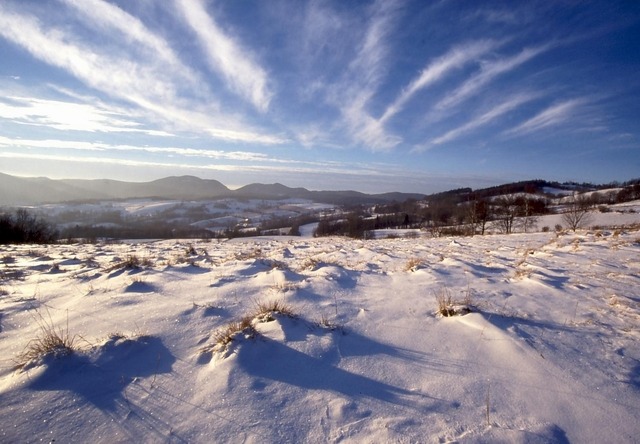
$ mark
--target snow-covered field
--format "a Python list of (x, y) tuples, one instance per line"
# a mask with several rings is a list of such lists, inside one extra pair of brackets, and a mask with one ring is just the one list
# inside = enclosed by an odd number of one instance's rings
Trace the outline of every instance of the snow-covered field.
[[(264, 238), (190, 244), (178, 241), (86, 245), (4, 246), (0, 250), (0, 442), (435, 442), (637, 442), (640, 428), (640, 231), (593, 231), (566, 234), (546, 233), (481, 236), (469, 238), (350, 240), (342, 238)], [(74, 340), (72, 355), (28, 359), (19, 356), (52, 328)], [(471, 304), (471, 314), (442, 318), (435, 314), (437, 294)], [(248, 315), (254, 327), (236, 335), (226, 348), (216, 344), (217, 332)], [(271, 301), (286, 303), (296, 315), (256, 313), (258, 304)]]

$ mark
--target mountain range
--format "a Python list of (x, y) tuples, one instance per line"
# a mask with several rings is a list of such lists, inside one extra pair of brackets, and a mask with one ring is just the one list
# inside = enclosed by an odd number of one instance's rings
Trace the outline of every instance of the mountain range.
[(66, 179), (56, 180), (43, 177), (33, 178), (18, 177), (0, 173), (0, 206), (35, 205), (49, 203), (146, 198), (185, 200), (200, 200), (226, 198), (247, 198), (270, 199), (301, 198), (324, 203), (344, 205), (355, 204), (371, 204), (424, 198), (424, 194), (394, 192), (379, 194), (368, 194), (355, 191), (311, 191), (304, 188), (291, 188), (281, 184), (250, 184), (235, 190), (230, 189), (219, 181), (210, 179), (202, 179), (192, 176), (173, 176), (147, 182), (129, 182), (106, 179), (87, 180), (77, 179)]

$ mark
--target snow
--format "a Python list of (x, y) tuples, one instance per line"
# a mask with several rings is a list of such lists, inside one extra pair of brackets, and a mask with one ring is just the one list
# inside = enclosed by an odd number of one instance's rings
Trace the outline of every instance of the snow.
[[(640, 396), (640, 231), (602, 231), (555, 232), (451, 238), (398, 238), (361, 241), (342, 238), (272, 237), (226, 241), (158, 241), (72, 245), (9, 245), (0, 249), (0, 442), (508, 442), (634, 442), (639, 434)], [(41, 334), (43, 322), (74, 338), (74, 353), (35, 359), (16, 369), (20, 354)], [(446, 292), (456, 301), (471, 300), (471, 314), (444, 318), (436, 314), (436, 295)], [(249, 314), (255, 334), (237, 334), (225, 350), (216, 344), (216, 333)], [(255, 315), (257, 303), (277, 300), (289, 305), (298, 316), (275, 313), (267, 317)], [(126, 266), (135, 255), (140, 266)]]
[(561, 189), (553, 187), (543, 187), (542, 190), (543, 193), (557, 196), (561, 196), (568, 195), (572, 194), (572, 191), (564, 189)]

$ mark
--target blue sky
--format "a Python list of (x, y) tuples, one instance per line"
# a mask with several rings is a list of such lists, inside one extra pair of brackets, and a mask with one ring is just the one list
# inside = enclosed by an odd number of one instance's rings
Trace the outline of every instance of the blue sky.
[(280, 183), (312, 189), (353, 189), (368, 192), (401, 191), (428, 193), (466, 186), (477, 188), (516, 180), (539, 179), (603, 183), (640, 177), (640, 2), (632, 0), (443, 1), (155, 0), (1, 0), (0, 15), (0, 173), (58, 178), (105, 178), (140, 181), (185, 174), (216, 179), (234, 188), (251, 182)]

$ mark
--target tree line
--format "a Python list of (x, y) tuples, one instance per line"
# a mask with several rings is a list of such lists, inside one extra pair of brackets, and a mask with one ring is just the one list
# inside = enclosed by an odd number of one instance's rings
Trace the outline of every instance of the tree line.
[(518, 196), (504, 196), (494, 199), (482, 198), (478, 199), (471, 195), (467, 202), (458, 202), (456, 196), (448, 195), (429, 202), (410, 201), (388, 205), (379, 205), (368, 211), (361, 208), (354, 209), (345, 217), (321, 220), (315, 232), (316, 236), (342, 235), (357, 238), (371, 238), (370, 232), (381, 229), (427, 229), (435, 236), (448, 235), (463, 235), (484, 234), (490, 223), (501, 232), (510, 233), (517, 228), (527, 231), (537, 222), (536, 217), (549, 213), (548, 200), (542, 198)]
[(31, 214), (26, 209), (17, 209), (14, 214), (8, 213), (0, 213), (0, 244), (27, 243), (53, 243), (58, 237), (58, 233), (54, 226), (41, 218)]

